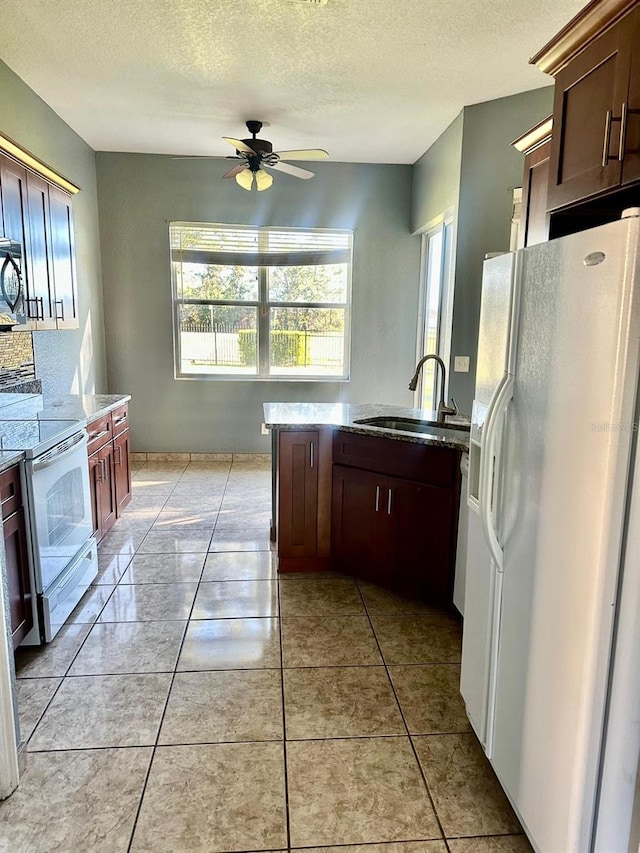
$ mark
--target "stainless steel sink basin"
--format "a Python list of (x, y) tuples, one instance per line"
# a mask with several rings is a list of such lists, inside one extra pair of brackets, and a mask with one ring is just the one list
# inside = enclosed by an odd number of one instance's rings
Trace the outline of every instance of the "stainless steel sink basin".
[(431, 432), (435, 429), (446, 429), (469, 430), (469, 425), (456, 423), (440, 423), (432, 421), (398, 417), (381, 416), (377, 417), (354, 420), (354, 423), (399, 431), (420, 433)]

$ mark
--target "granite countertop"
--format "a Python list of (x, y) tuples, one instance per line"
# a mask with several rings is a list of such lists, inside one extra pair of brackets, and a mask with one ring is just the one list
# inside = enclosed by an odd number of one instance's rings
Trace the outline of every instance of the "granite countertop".
[[(115, 394), (111, 395), (47, 395), (27, 393), (4, 393), (0, 394), (0, 422), (25, 421), (60, 421), (61, 433), (69, 426), (68, 421), (76, 421), (78, 428), (84, 427), (90, 421), (106, 413), (131, 399), (130, 395)], [(25, 451), (0, 451), (0, 473), (25, 459)], [(16, 439), (15, 433), (11, 438)]]
[(0, 451), (0, 473), (12, 467), (20, 462), (24, 457), (24, 452), (20, 451)]
[(354, 422), (361, 419), (385, 416), (399, 418), (408, 418), (431, 421), (436, 419), (435, 413), (427, 410), (377, 404), (319, 403), (302, 402), (296, 403), (281, 403), (269, 402), (263, 404), (265, 427), (272, 429), (315, 429), (332, 426), (345, 431), (428, 445), (467, 450), (469, 446), (469, 432), (464, 429), (449, 429), (441, 427), (433, 427), (423, 433), (407, 432), (388, 429)]
[(131, 399), (130, 395), (115, 394), (109, 395), (62, 395), (0, 394), (0, 420), (16, 420), (36, 418), (40, 420), (77, 420), (80, 426), (91, 420), (104, 414)]

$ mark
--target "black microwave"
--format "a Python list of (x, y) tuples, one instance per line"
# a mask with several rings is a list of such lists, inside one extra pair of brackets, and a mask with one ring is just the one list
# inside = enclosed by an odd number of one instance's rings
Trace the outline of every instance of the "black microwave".
[(6, 331), (14, 326), (26, 323), (25, 309), (24, 286), (22, 271), (22, 248), (21, 244), (8, 238), (0, 237), (0, 331)]

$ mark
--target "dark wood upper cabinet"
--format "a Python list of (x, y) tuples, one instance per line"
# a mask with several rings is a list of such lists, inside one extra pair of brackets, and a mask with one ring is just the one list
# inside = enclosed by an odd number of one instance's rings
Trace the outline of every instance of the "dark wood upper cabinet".
[(49, 186), (49, 209), (51, 228), (51, 260), (54, 286), (53, 315), (57, 328), (77, 328), (79, 324), (76, 300), (75, 275), (75, 253), (73, 219), (71, 197), (56, 187)]
[(522, 135), (511, 144), (524, 155), (524, 167), (520, 221), (518, 228), (518, 248), (545, 242), (549, 236), (548, 192), (551, 139), (553, 119), (549, 116)]
[(79, 328), (76, 287), (74, 233), (71, 196), (6, 156), (0, 154), (0, 195), (2, 199), (2, 223), (4, 236), (20, 242), (23, 248), (22, 271), (23, 275), (26, 323), (16, 326), (16, 330), (35, 331), (52, 329)]
[[(23, 251), (22, 274), (25, 291), (29, 290), (29, 264), (27, 260), (30, 254), (30, 234), (28, 214), (28, 203), (27, 174), (26, 169), (5, 156), (0, 155), (0, 192), (2, 200), (2, 215), (4, 231), (4, 236), (21, 244)], [(29, 303), (25, 303), (25, 312), (29, 318)]]
[(56, 322), (53, 303), (55, 296), (53, 289), (52, 250), (49, 210), (49, 186), (45, 180), (27, 172), (27, 189), (30, 250), (26, 259), (29, 271), (27, 315), (34, 329), (39, 330), (56, 329)]
[(553, 128), (549, 165), (547, 210), (556, 211), (608, 193), (640, 179), (640, 155), (637, 150), (640, 132), (640, 115), (636, 111), (640, 105), (640, 68), (637, 47), (640, 30), (640, 6), (630, 0), (594, 0), (530, 61), (555, 77)]
[(624, 143), (624, 157), (622, 173), (622, 184), (626, 185), (632, 182), (640, 181), (640, 8), (633, 17), (633, 23), (634, 31), (632, 36), (634, 49), (632, 51), (629, 84), (628, 105), (625, 128), (626, 136)]

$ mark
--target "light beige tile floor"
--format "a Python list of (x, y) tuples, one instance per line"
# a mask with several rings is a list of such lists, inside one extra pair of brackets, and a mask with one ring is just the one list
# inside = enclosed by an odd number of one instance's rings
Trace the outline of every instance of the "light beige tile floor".
[(230, 853), (309, 850), (324, 853), (526, 853), (531, 850), (469, 726), (458, 690), (462, 630), (457, 619), (353, 578), (331, 575), (278, 577), (268, 538), (270, 479), (263, 460), (184, 461), (136, 463), (133, 502), (99, 548), (100, 575), (59, 636), (43, 650), (19, 651), (17, 658), (20, 714), (26, 746), (26, 769), (19, 790), (0, 807), (0, 849), (18, 853)]

